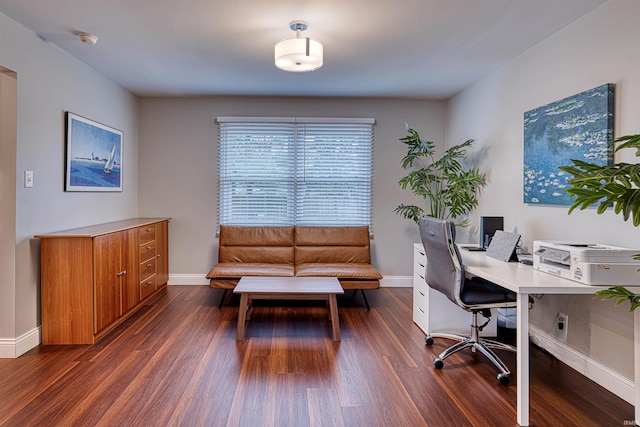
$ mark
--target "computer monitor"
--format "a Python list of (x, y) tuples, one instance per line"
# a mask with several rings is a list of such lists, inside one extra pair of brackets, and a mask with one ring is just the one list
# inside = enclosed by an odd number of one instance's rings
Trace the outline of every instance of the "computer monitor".
[(486, 249), (489, 245), (493, 236), (497, 230), (504, 230), (503, 217), (491, 216), (480, 216), (479, 243), (479, 247)]

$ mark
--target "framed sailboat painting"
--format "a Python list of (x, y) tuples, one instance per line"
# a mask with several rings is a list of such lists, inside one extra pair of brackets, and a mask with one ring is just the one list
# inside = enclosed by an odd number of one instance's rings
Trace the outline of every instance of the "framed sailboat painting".
[(67, 111), (66, 130), (66, 191), (122, 191), (122, 164), (123, 132)]

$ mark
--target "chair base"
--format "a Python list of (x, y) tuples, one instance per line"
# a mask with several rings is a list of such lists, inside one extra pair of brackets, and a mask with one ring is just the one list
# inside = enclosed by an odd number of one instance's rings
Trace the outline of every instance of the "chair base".
[(442, 332), (429, 334), (425, 339), (427, 345), (433, 344), (433, 338), (442, 338), (455, 340), (459, 342), (448, 348), (439, 355), (434, 361), (434, 365), (437, 369), (441, 369), (444, 365), (444, 360), (448, 357), (464, 349), (469, 348), (474, 352), (479, 351), (483, 354), (497, 367), (500, 372), (497, 378), (502, 385), (508, 385), (510, 372), (508, 368), (500, 358), (494, 353), (493, 349), (515, 352), (518, 350), (514, 346), (489, 339), (479, 338), (479, 328), (477, 322), (478, 311), (473, 311), (473, 322), (471, 326), (471, 336), (466, 336), (455, 334)]

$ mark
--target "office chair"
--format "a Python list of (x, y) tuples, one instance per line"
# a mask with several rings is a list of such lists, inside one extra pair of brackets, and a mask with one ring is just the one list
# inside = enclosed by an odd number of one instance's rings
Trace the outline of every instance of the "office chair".
[[(427, 345), (433, 345), (433, 338), (445, 338), (461, 341), (442, 352), (434, 361), (434, 366), (440, 370), (444, 365), (444, 360), (453, 354), (469, 347), (474, 353), (477, 349), (488, 358), (501, 372), (496, 377), (502, 385), (508, 385), (510, 371), (491, 349), (516, 351), (516, 348), (510, 345), (479, 337), (479, 332), (490, 322), (491, 308), (516, 306), (516, 294), (479, 277), (465, 278), (465, 270), (455, 242), (455, 226), (451, 221), (422, 216), (419, 221), (420, 236), (426, 253), (427, 261), (425, 279), (429, 287), (442, 293), (455, 304), (472, 313), (471, 336), (440, 332), (436, 333), (429, 333), (425, 339)], [(478, 314), (482, 314), (487, 320), (484, 324), (478, 326)]]

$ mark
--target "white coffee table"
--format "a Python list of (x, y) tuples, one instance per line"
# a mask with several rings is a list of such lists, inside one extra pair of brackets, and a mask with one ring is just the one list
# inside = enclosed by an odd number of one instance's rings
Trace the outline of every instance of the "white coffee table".
[(328, 301), (330, 320), (332, 324), (333, 341), (340, 341), (340, 334), (336, 295), (345, 293), (337, 278), (329, 277), (275, 277), (247, 276), (240, 279), (233, 292), (241, 295), (238, 318), (237, 335), (238, 342), (243, 340), (247, 322), (250, 318), (252, 300), (267, 299), (298, 300), (324, 300)]

